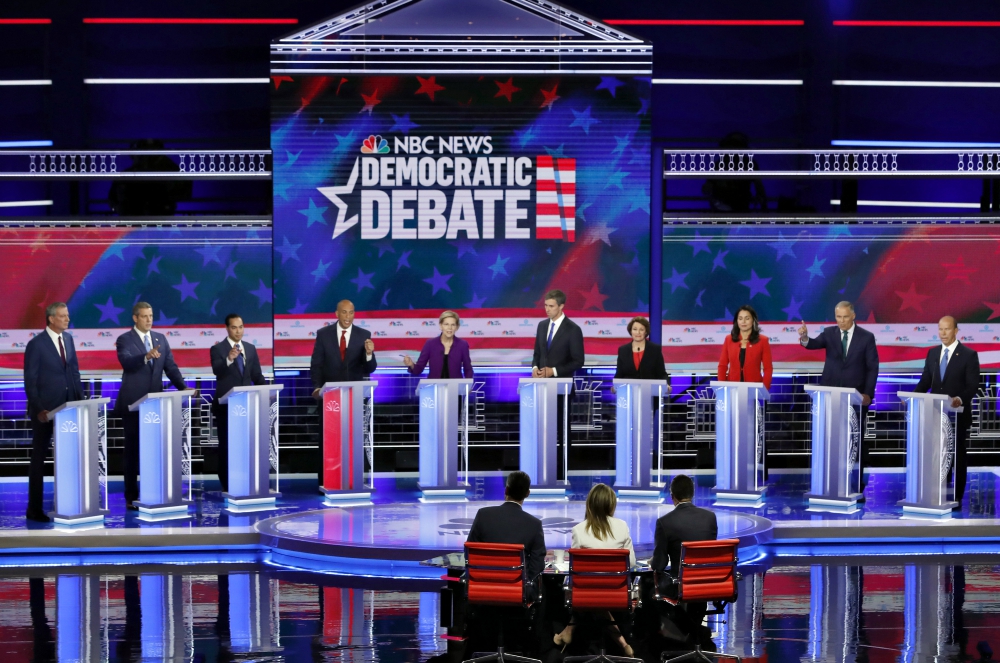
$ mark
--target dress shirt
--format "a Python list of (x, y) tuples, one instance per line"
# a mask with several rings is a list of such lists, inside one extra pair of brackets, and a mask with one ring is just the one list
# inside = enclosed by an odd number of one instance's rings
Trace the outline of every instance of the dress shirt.
[(144, 346), (146, 345), (147, 336), (150, 342), (149, 347), (151, 349), (155, 349), (155, 347), (152, 343), (151, 332), (144, 332), (140, 331), (137, 327), (132, 328), (140, 337)]
[[(857, 325), (853, 324), (848, 331), (847, 329), (847, 346), (845, 350), (845, 358), (850, 346), (856, 326)], [(810, 340), (808, 334), (804, 339), (800, 338), (800, 343), (802, 346), (806, 346)], [(838, 328), (838, 340), (842, 342), (843, 331)]]
[[(566, 319), (564, 313), (554, 320), (550, 320), (549, 326), (547, 327), (546, 334), (546, 340), (550, 337), (554, 339), (562, 322)], [(553, 375), (554, 377), (558, 377), (555, 367), (552, 367)]]
[[(45, 330), (52, 341), (56, 349), (57, 352), (61, 357), (59, 341), (61, 334), (54, 332), (50, 327), (46, 326)], [(63, 342), (65, 346), (65, 341), (63, 341)], [(68, 353), (67, 356), (68, 359)]]
[[(950, 365), (950, 361), (951, 361), (956, 349), (959, 342), (958, 342), (957, 338), (951, 344), (946, 346), (942, 344), (942, 357), (945, 350), (947, 350), (948, 354), (947, 365)], [(960, 397), (957, 398), (961, 401)]]
[[(229, 343), (231, 348), (239, 345), (241, 349), (241, 353), (243, 353), (245, 358), (245, 350), (242, 346), (241, 342), (239, 343), (235, 342), (227, 335), (226, 339)], [(233, 364), (234, 360), (230, 360), (227, 353), (226, 362), (227, 367)]]
[[(354, 325), (353, 324), (345, 330), (339, 323), (336, 324), (337, 330), (336, 345), (339, 346), (342, 335), (346, 332), (345, 339), (345, 347), (349, 347)], [(370, 361), (373, 355), (366, 352), (366, 361)]]

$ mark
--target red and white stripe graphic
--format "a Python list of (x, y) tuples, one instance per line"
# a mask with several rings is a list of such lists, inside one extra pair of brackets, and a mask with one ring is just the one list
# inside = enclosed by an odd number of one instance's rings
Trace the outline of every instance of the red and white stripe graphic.
[(536, 238), (541, 239), (565, 239), (570, 242), (575, 242), (575, 218), (576, 160), (571, 158), (554, 158), (550, 156), (536, 156)]

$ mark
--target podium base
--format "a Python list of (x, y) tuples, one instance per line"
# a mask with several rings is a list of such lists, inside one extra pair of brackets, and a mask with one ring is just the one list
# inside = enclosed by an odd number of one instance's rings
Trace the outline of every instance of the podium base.
[(556, 486), (539, 487), (531, 486), (529, 496), (524, 500), (527, 502), (540, 502), (563, 501), (568, 501), (568, 496), (567, 492), (568, 486), (564, 487)]
[(276, 495), (250, 497), (246, 496), (234, 496), (224, 493), (223, 495), (227, 510), (239, 512), (266, 510), (275, 509)]
[(837, 507), (848, 507), (856, 505), (862, 496), (862, 493), (854, 493), (844, 497), (812, 494), (805, 495), (810, 506)]
[(104, 514), (88, 515), (81, 515), (69, 516), (56, 513), (52, 513), (52, 521), (57, 525), (70, 526), (99, 524), (103, 525), (105, 517)]
[(945, 502), (940, 505), (934, 505), (930, 506), (918, 503), (909, 502), (904, 500), (900, 500), (897, 505), (902, 507), (904, 514), (908, 513), (928, 516), (949, 516), (952, 514), (954, 507), (958, 506), (959, 502)]
[(620, 488), (614, 488), (619, 501), (629, 502), (652, 503), (662, 503), (664, 500), (662, 496), (662, 491), (658, 489), (648, 489), (624, 487)]
[(761, 508), (764, 504), (764, 495), (766, 489), (760, 489), (756, 491), (735, 491), (727, 489), (721, 489), (717, 488), (713, 488), (716, 495), (716, 501), (712, 504), (715, 506), (753, 508)]
[(467, 501), (467, 491), (468, 487), (464, 485), (452, 486), (422, 486), (418, 484), (421, 494), (419, 501), (423, 503), (434, 502), (463, 502)]
[(190, 517), (188, 504), (157, 504), (153, 505), (139, 502), (134, 502), (139, 512), (137, 519), (148, 522), (153, 522), (176, 519), (181, 519)]
[(321, 486), (320, 489), (324, 496), (324, 506), (342, 507), (349, 506), (366, 505), (372, 503), (371, 497), (372, 493), (371, 489), (353, 490), (331, 490)]

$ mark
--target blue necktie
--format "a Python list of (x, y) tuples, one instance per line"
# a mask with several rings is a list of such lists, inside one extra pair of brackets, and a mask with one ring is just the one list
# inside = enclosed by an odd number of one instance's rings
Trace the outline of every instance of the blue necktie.
[(244, 374), (244, 365), (245, 367), (243, 354), (241, 351), (236, 358), (236, 363), (241, 376)]
[[(151, 344), (150, 339), (148, 334), (144, 336), (144, 343), (147, 354), (151, 351)], [(153, 361), (151, 357), (146, 363), (152, 367)]]
[(949, 353), (949, 348), (944, 348), (941, 359), (939, 369), (940, 380), (943, 382), (947, 367), (948, 363)]
[(848, 348), (848, 331), (843, 332), (842, 340), (843, 358), (845, 362), (846, 360)]
[(547, 349), (550, 349), (554, 333), (555, 326), (554, 322), (550, 322), (550, 326), (547, 341)]

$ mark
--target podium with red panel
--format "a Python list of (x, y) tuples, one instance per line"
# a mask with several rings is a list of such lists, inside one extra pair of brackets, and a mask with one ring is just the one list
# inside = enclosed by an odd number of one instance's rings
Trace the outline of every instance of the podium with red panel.
[(349, 382), (331, 382), (324, 384), (321, 390), (323, 420), (323, 464), (320, 490), (325, 495), (324, 504), (332, 506), (370, 501), (373, 488), (364, 484), (364, 463), (366, 451), (372, 434), (371, 408), (373, 391), (377, 385), (377, 381), (353, 381)]

